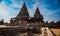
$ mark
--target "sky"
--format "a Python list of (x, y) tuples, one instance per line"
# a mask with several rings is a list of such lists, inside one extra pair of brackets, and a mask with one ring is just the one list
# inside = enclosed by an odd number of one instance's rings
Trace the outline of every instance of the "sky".
[(43, 16), (44, 17), (44, 21), (48, 21), (49, 22), (54, 21), (55, 22), (60, 20), (60, 0), (0, 0), (0, 20), (3, 19), (4, 19), (5, 22), (10, 22), (10, 19), (17, 16), (17, 15), (22, 7), (23, 3), (25, 2), (30, 16), (33, 17), (36, 9), (38, 7), (40, 12)]

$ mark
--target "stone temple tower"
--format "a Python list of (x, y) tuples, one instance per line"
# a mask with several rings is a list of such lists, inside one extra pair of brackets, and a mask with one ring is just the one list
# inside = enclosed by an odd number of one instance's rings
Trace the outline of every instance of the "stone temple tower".
[(37, 6), (34, 16), (34, 18), (36, 22), (43, 22), (43, 17), (38, 8)]
[(16, 18), (18, 18), (20, 20), (28, 20), (29, 19), (29, 15), (25, 2), (24, 3), (19, 13)]
[(11, 24), (18, 25), (22, 25), (20, 26), (25, 25), (27, 24), (27, 22), (28, 18), (29, 20), (29, 15), (25, 2), (24, 2), (22, 7), (19, 13), (16, 17), (11, 19), (10, 22), (11, 20)]

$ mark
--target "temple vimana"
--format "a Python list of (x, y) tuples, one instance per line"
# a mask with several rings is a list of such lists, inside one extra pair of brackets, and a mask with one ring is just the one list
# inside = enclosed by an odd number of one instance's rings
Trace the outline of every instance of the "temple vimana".
[(23, 26), (32, 25), (43, 25), (41, 23), (45, 22), (43, 21), (43, 17), (39, 10), (39, 8), (37, 7), (34, 14), (34, 17), (30, 17), (28, 11), (28, 10), (25, 3), (24, 3), (19, 13), (16, 17), (12, 18), (11, 17), (10, 23), (13, 25)]

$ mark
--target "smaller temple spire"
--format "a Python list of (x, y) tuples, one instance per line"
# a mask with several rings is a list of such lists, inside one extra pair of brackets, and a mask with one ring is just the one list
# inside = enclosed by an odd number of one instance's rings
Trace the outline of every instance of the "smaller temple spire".
[(35, 12), (34, 17), (36, 21), (41, 21), (42, 22), (43, 21), (43, 17), (40, 12), (38, 7), (37, 7)]
[(40, 12), (37, 6), (34, 16), (35, 18), (39, 18), (40, 16)]
[(39, 8), (37, 7), (35, 12), (38, 13), (40, 13)]
[(39, 8), (37, 6), (34, 16), (36, 18), (43, 18), (43, 17), (40, 13)]

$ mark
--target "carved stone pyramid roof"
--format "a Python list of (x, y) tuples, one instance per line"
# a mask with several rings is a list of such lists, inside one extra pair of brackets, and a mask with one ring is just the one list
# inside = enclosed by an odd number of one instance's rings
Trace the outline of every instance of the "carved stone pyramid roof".
[(18, 15), (17, 14), (17, 18), (29, 17), (28, 9), (27, 8), (25, 2), (24, 3)]
[(34, 16), (34, 18), (43, 18), (43, 17), (40, 12), (37, 6)]

